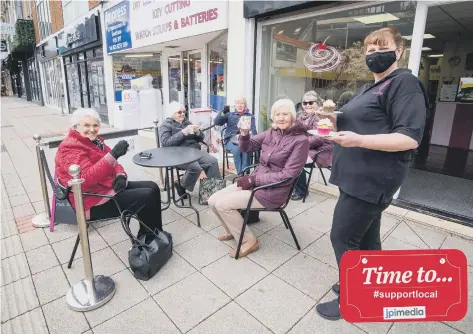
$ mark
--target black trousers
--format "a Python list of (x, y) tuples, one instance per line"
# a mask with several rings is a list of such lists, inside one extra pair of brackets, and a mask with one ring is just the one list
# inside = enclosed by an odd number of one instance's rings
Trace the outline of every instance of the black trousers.
[(373, 204), (349, 195), (344, 192), (340, 189), (340, 195), (335, 207), (332, 228), (330, 236), (331, 241), (335, 254), (338, 266), (339, 266), (342, 255), (349, 250), (381, 250), (381, 244), (380, 229), (382, 213), (391, 203), (385, 203)]
[[(129, 210), (137, 214), (141, 221), (153, 230), (156, 229), (162, 231), (162, 222), (161, 207), (160, 190), (157, 184), (151, 181), (129, 181), (125, 190), (115, 195), (116, 198), (120, 206), (121, 210)], [(104, 204), (97, 206), (91, 208), (90, 213), (91, 220), (114, 218), (119, 216), (119, 212), (115, 204), (112, 200), (110, 200)], [(148, 230), (140, 225), (139, 234), (145, 233)]]

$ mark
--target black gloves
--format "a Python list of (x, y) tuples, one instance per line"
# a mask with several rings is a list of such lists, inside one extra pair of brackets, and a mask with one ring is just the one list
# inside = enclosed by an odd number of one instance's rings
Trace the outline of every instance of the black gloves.
[(225, 105), (223, 110), (223, 114), (228, 114), (226, 113), (230, 112), (230, 106), (229, 105)]
[(122, 140), (118, 142), (110, 152), (112, 156), (116, 159), (126, 154), (127, 150), (129, 145), (127, 141), (123, 140)]
[(113, 182), (113, 190), (117, 193), (125, 189), (126, 187), (126, 181), (127, 179), (125, 175), (120, 174), (116, 176)]

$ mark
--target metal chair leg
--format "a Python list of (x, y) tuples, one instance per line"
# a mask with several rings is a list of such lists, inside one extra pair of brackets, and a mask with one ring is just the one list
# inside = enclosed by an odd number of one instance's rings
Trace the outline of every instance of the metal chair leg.
[[(180, 169), (176, 168), (176, 172), (179, 186), (182, 187), (181, 184), (179, 170)], [(182, 197), (181, 200), (181, 205), (185, 206), (184, 205), (184, 197)]]
[(285, 211), (283, 210), (281, 211), (285, 218), (288, 226), (293, 238), (295, 243), (298, 250), (301, 250), (301, 248), (296, 237), (292, 227), (290, 223), (289, 219)]
[[(305, 203), (306, 198), (308, 194), (308, 191), (313, 171), (314, 165), (312, 165), (310, 169), (309, 175), (308, 178), (305, 189), (303, 200), (302, 202)], [(302, 171), (305, 173), (305, 170)]]
[(67, 268), (70, 269), (72, 266), (73, 261), (79, 244), (80, 240), (80, 236), (78, 235), (76, 239), (76, 240), (71, 256), (69, 261), (68, 264)]
[(244, 234), (246, 228), (250, 213), (251, 210), (247, 210), (245, 216), (240, 236), (237, 247), (235, 258), (236, 261), (239, 257), (241, 247)]
[(223, 157), (222, 162), (223, 160), (222, 167), (222, 177), (224, 180), (225, 176), (225, 147), (222, 143), (223, 147)]
[(326, 179), (322, 170), (323, 169), (319, 167), (319, 170), (322, 176), (324, 182), (326, 186), (328, 185)]
[(288, 226), (285, 220), (285, 218), (282, 212), (283, 211), (279, 211), (280, 214), (286, 229), (288, 229)]

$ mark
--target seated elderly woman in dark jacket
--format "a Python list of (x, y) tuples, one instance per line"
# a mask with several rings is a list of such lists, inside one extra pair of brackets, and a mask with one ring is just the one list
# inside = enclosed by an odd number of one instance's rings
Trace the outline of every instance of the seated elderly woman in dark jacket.
[[(333, 142), (316, 135), (309, 135), (309, 144), (310, 146), (309, 155), (307, 159), (307, 163), (311, 163), (316, 159), (316, 165), (321, 168), (326, 168), (332, 164), (333, 148)], [(302, 106), (303, 110), (298, 114), (297, 119), (299, 122), (306, 126), (307, 129), (316, 129), (319, 118), (315, 112), (323, 106), (324, 100), (314, 91), (307, 91), (302, 98)], [(302, 172), (297, 182), (291, 199), (295, 201), (301, 200), (305, 193), (307, 180), (306, 173)]]
[[(194, 148), (200, 150), (201, 148), (200, 143), (203, 139), (204, 135), (200, 130), (200, 125), (194, 125), (189, 121), (185, 119), (185, 107), (174, 101), (170, 103), (168, 110), (169, 117), (164, 121), (159, 130), (160, 141), (163, 147), (182, 146)], [(221, 178), (217, 159), (209, 154), (204, 154), (204, 156), (195, 162), (178, 167), (187, 171), (181, 180), (181, 186), (176, 180), (174, 184), (180, 197), (186, 193), (186, 189), (193, 192), (194, 187), (198, 180), (203, 169), (208, 178)]]
[[(240, 127), (239, 147), (242, 152), (252, 152), (262, 150), (259, 165), (250, 176), (244, 176), (239, 178), (237, 183), (215, 193), (209, 198), (208, 203), (216, 214), (225, 229), (219, 240), (229, 240), (234, 238), (238, 240), (243, 224), (243, 219), (238, 210), (246, 208), (253, 188), (281, 181), (287, 178), (294, 178), (299, 175), (306, 161), (309, 150), (309, 143), (305, 129), (302, 125), (296, 123), (296, 114), (294, 103), (288, 99), (280, 99), (274, 103), (271, 109), (271, 118), (273, 122), (273, 127), (258, 135), (249, 137), (250, 125), (240, 122)], [(251, 207), (273, 209), (282, 206), (290, 196), (291, 184), (283, 183), (282, 185), (257, 191)], [(259, 248), (259, 243), (247, 225), (243, 239), (243, 243), (239, 256), (245, 256)], [(236, 257), (236, 250), (231, 250), (230, 256)]]
[[(67, 169), (74, 164), (80, 165), (81, 171), (81, 176), (84, 180), (82, 187), (83, 192), (93, 193), (105, 195), (113, 195), (118, 202), (122, 210), (128, 209), (136, 213), (143, 223), (152, 229), (162, 230), (160, 190), (157, 184), (151, 181), (128, 181), (126, 173), (123, 168), (116, 160), (127, 153), (128, 143), (124, 140), (118, 142), (112, 150), (104, 143), (104, 139), (98, 135), (101, 121), (98, 113), (92, 109), (77, 109), (72, 116), (72, 127), (68, 134), (59, 146), (55, 159), (55, 173), (60, 183), (65, 186), (71, 177)], [(113, 201), (107, 198), (84, 195), (84, 205), (86, 212), (86, 218), (92, 220), (104, 219), (117, 217), (119, 213), (118, 209)], [(144, 227), (140, 226), (139, 236), (147, 231)], [(75, 207), (73, 195), (71, 193), (70, 197), (71, 205)]]

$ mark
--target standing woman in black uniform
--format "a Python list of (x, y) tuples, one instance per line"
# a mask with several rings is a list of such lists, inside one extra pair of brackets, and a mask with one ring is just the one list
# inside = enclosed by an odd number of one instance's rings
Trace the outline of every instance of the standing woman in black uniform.
[[(428, 105), (425, 89), (420, 81), (407, 69), (398, 69), (398, 61), (404, 50), (403, 39), (397, 30), (392, 28), (383, 28), (372, 33), (365, 38), (366, 64), (376, 80), (373, 84), (367, 84), (358, 90), (350, 101), (341, 109), (342, 113), (332, 120), (340, 136), (330, 138), (336, 143), (334, 153), (330, 182), (339, 187), (340, 195), (334, 211), (333, 223), (330, 237), (338, 265), (343, 254), (349, 250), (381, 250), (380, 226), (382, 213), (390, 204), (394, 195), (407, 176), (411, 154), (418, 146), (422, 139)], [(316, 308), (318, 313), (323, 317), (330, 320), (337, 320), (341, 318), (338, 299), (319, 304)], [(339, 283), (331, 287), (338, 295), (340, 290)]]

